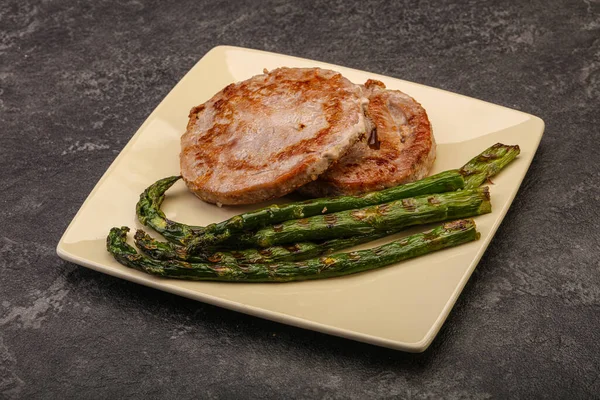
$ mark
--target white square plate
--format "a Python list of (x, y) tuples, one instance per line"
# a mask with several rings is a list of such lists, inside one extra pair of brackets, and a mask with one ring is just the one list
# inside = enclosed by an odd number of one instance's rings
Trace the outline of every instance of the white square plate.
[[(414, 352), (424, 351), (438, 332), (505, 215), (531, 162), (544, 130), (544, 123), (538, 117), (453, 93), (388, 77), (319, 62), (259, 51), (232, 47), (216, 47), (206, 54), (186, 75), (150, 115), (97, 184), (65, 232), (57, 247), (58, 255), (66, 260), (118, 277), (176, 294), (234, 310), (280, 322), (391, 348)], [(425, 107), (431, 120), (438, 145), (433, 173), (459, 167), (489, 146), (498, 142), (520, 145), (521, 155), (495, 178), (491, 188), (493, 212), (476, 218), (481, 240), (377, 270), (345, 277), (314, 281), (279, 284), (193, 282), (157, 278), (119, 265), (105, 249), (105, 239), (110, 227), (117, 226), (141, 227), (135, 216), (135, 205), (142, 191), (158, 179), (179, 173), (179, 140), (186, 127), (189, 109), (206, 101), (226, 85), (281, 66), (329, 68), (338, 71), (355, 83), (364, 83), (368, 78), (381, 80), (391, 89), (399, 89), (411, 95)], [(195, 225), (206, 225), (256, 207), (218, 207), (204, 203), (191, 194), (181, 181), (168, 191), (163, 209), (171, 219)]]

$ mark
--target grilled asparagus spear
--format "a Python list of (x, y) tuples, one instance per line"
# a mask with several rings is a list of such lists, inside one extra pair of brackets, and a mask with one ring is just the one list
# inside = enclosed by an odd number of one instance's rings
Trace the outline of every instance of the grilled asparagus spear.
[[(323, 240), (369, 234), (393, 230), (394, 231), (410, 226), (474, 216), (491, 212), (491, 205), (488, 187), (421, 196), (396, 201), (379, 205), (296, 220), (290, 220), (232, 238), (232, 242), (245, 247), (266, 247), (290, 243), (315, 240)], [(190, 251), (194, 253), (202, 251), (205, 242), (199, 242), (190, 243)], [(226, 240), (222, 245), (228, 245)]]
[(171, 176), (160, 180), (156, 182), (149, 187), (140, 195), (140, 199), (136, 205), (136, 212), (138, 219), (143, 225), (150, 226), (168, 240), (180, 244), (185, 244), (188, 238), (194, 237), (202, 233), (205, 227), (192, 226), (180, 223), (167, 219), (160, 207), (164, 199), (164, 193), (182, 176)]
[(464, 176), (465, 184), (464, 189), (472, 189), (481, 186), (486, 180), (495, 175), (519, 155), (520, 149), (518, 145), (513, 146), (497, 143), (472, 159), (458, 171)]
[(167, 242), (156, 241), (142, 230), (137, 230), (134, 237), (136, 246), (142, 253), (156, 260), (178, 260), (192, 262), (237, 263), (241, 264), (256, 263), (269, 263), (287, 261), (300, 261), (332, 253), (336, 251), (372, 241), (383, 237), (394, 232), (389, 232), (335, 239), (319, 243), (304, 242), (283, 246), (274, 246), (262, 249), (247, 249), (224, 252), (216, 252), (206, 256), (189, 254), (185, 246), (180, 246)]
[(117, 261), (124, 265), (156, 276), (180, 279), (237, 282), (284, 282), (326, 278), (351, 274), (378, 268), (445, 248), (454, 246), (478, 239), (479, 235), (472, 219), (449, 222), (429, 231), (409, 236), (394, 242), (367, 250), (338, 254), (294, 263), (258, 264), (240, 265), (236, 264), (189, 263), (180, 261), (157, 261), (137, 253), (135, 249), (125, 241), (129, 227), (112, 228), (107, 238), (107, 249)]

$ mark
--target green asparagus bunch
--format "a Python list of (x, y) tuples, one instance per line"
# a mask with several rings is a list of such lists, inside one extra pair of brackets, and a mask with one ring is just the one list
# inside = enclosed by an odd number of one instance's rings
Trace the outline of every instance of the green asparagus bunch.
[(360, 252), (332, 254), (342, 249), (375, 240), (399, 231), (409, 226), (464, 218), (491, 212), (491, 206), (488, 187), (478, 187), (511, 162), (519, 153), (519, 147), (497, 144), (490, 147), (459, 169), (447, 171), (416, 182), (358, 196), (346, 196), (316, 199), (279, 206), (272, 206), (235, 216), (225, 221), (204, 227), (187, 225), (167, 219), (160, 208), (166, 191), (181, 177), (175, 176), (159, 180), (143, 192), (135, 209), (140, 222), (162, 234), (170, 242), (159, 242), (139, 229), (135, 236), (135, 243), (142, 255), (126, 243), (127, 227), (113, 228), (107, 239), (107, 248), (121, 264), (159, 276), (183, 279), (258, 282), (274, 282), (323, 278), (342, 275), (380, 267), (388, 264), (479, 238), (472, 220), (460, 220), (445, 224), (426, 233), (414, 235), (387, 245)]

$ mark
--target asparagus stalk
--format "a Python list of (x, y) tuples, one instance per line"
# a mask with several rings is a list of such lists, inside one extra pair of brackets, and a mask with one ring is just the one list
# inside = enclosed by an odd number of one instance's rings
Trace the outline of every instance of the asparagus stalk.
[(257, 263), (269, 263), (287, 261), (299, 261), (332, 253), (336, 251), (372, 241), (383, 237), (393, 232), (378, 233), (369, 235), (364, 235), (347, 238), (334, 239), (319, 243), (303, 242), (285, 246), (274, 246), (262, 249), (248, 249), (226, 252), (216, 252), (206, 256), (190, 254), (185, 247), (166, 242), (157, 241), (141, 230), (137, 230), (134, 237), (136, 246), (142, 253), (156, 260), (177, 260), (191, 262), (236, 263), (240, 264)]
[(519, 155), (520, 149), (518, 145), (511, 146), (497, 143), (472, 159), (458, 171), (464, 176), (465, 184), (464, 189), (472, 189), (481, 186), (487, 180), (499, 172)]
[(194, 237), (200, 234), (204, 229), (204, 227), (192, 226), (180, 223), (167, 219), (164, 213), (160, 208), (164, 199), (164, 193), (182, 176), (171, 176), (160, 180), (156, 182), (149, 187), (140, 195), (140, 199), (136, 205), (136, 212), (138, 219), (142, 224), (150, 227), (170, 241), (181, 244), (185, 244), (188, 238)]
[[(374, 206), (296, 220), (290, 220), (233, 238), (236, 244), (248, 247), (266, 247), (304, 241), (321, 240), (378, 233), (392, 230), (397, 231), (405, 227), (460, 218), (464, 218), (491, 212), (491, 205), (488, 187), (481, 188), (414, 197)], [(190, 251), (194, 252), (201, 251), (205, 243), (200, 241), (189, 244)]]
[(472, 219), (450, 222), (429, 231), (409, 236), (394, 242), (367, 250), (344, 253), (292, 263), (286, 262), (271, 264), (250, 264), (246, 265), (232, 264), (191, 263), (179, 261), (157, 261), (137, 253), (135, 249), (126, 242), (128, 227), (112, 228), (107, 238), (107, 248), (117, 261), (128, 267), (161, 277), (191, 280), (202, 280), (236, 282), (284, 282), (335, 277), (375, 269), (445, 248), (476, 240), (480, 237)]

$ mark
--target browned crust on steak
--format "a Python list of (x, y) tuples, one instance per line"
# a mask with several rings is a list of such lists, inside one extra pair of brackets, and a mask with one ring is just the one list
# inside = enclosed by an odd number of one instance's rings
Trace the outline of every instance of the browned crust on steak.
[(364, 85), (369, 102), (366, 112), (369, 121), (376, 128), (380, 149), (370, 149), (366, 140), (358, 141), (347, 154), (316, 180), (298, 189), (300, 193), (313, 197), (320, 197), (345, 194), (352, 195), (378, 190), (421, 179), (428, 174), (435, 160), (435, 141), (427, 114), (423, 107), (411, 97), (400, 91), (394, 90), (386, 90), (383, 82), (368, 80)]
[(182, 149), (180, 159), (182, 175), (190, 190), (205, 201), (219, 204), (251, 204), (282, 196), (315, 179), (344, 154), (366, 130), (362, 107), (366, 101), (359, 86), (353, 84), (336, 72), (321, 69), (280, 68), (238, 83), (230, 84), (208, 101), (191, 109), (187, 130), (181, 140)]

